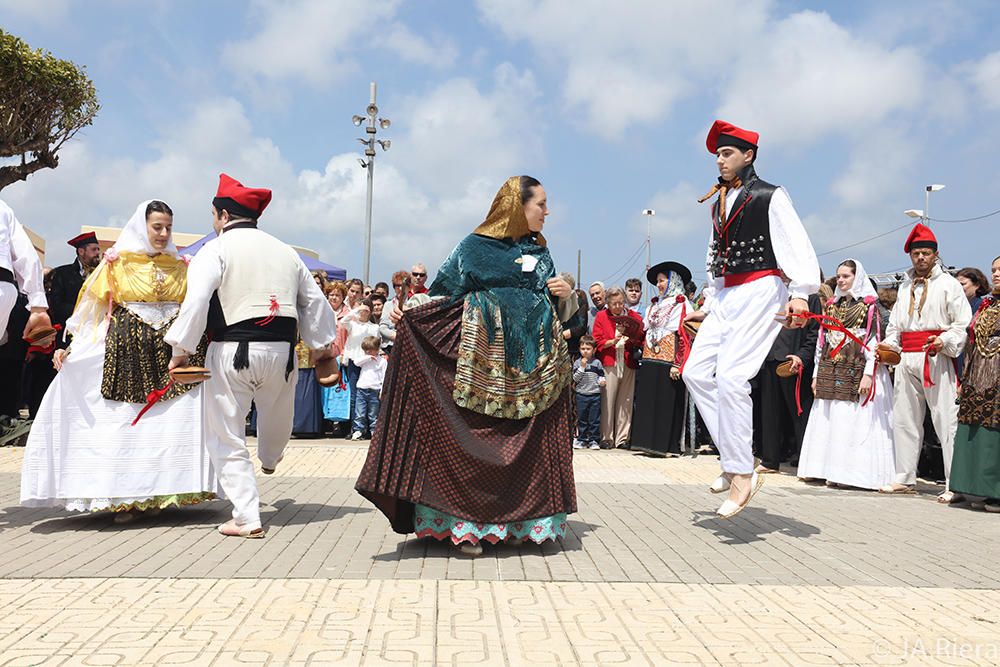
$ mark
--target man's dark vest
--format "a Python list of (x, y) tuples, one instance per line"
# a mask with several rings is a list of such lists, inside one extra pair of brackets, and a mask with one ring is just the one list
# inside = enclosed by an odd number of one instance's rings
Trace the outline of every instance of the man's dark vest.
[(743, 188), (732, 208), (729, 218), (724, 222), (719, 221), (718, 200), (713, 204), (712, 214), (714, 231), (710, 252), (709, 270), (714, 277), (767, 270), (778, 270), (778, 266), (770, 238), (769, 207), (772, 195), (778, 186), (762, 181), (757, 176), (751, 164), (739, 173)]

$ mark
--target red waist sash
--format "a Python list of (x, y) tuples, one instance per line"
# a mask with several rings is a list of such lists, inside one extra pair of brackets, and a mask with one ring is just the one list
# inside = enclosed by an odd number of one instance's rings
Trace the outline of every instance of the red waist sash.
[(925, 351), (923, 346), (927, 345), (929, 337), (940, 336), (944, 330), (924, 330), (920, 331), (901, 332), (900, 339), (901, 349), (903, 353), (924, 352), (923, 386), (926, 388), (934, 385), (930, 373), (930, 358), (934, 348), (928, 347)]
[(777, 269), (768, 269), (764, 270), (754, 271), (734, 274), (726, 274), (724, 277), (724, 287), (728, 288), (748, 283), (767, 276), (780, 276), (781, 272)]

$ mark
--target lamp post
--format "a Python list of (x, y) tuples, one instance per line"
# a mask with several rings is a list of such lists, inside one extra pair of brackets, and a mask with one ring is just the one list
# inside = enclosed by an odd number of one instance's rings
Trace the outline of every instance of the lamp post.
[[(647, 250), (646, 272), (648, 272), (651, 266), (651, 226), (652, 220), (656, 213), (654, 209), (644, 209), (641, 214), (647, 218), (647, 236), (646, 240)], [(647, 288), (649, 291), (649, 300), (651, 301), (652, 297), (655, 296), (655, 288), (649, 287), (647, 282)]]
[(945, 185), (941, 184), (933, 184), (925, 186), (925, 205), (924, 214), (925, 224), (929, 224), (930, 220), (929, 211), (929, 197), (931, 192), (938, 191), (945, 188)]
[(931, 192), (935, 192), (944, 189), (946, 186), (942, 184), (933, 184), (925, 186), (925, 208), (922, 210), (911, 209), (904, 211), (904, 214), (912, 218), (919, 218), (924, 225), (929, 225), (930, 220), (929, 213), (929, 197)]
[(376, 140), (377, 128), (388, 129), (392, 122), (386, 118), (377, 118), (378, 110), (376, 103), (376, 82), (372, 81), (370, 85), (370, 102), (366, 108), (364, 116), (354, 115), (351, 120), (356, 127), (367, 121), (365, 128), (366, 138), (358, 138), (359, 142), (365, 146), (364, 153), (366, 158), (359, 158), (359, 163), (361, 167), (367, 170), (367, 188), (366, 211), (364, 277), (365, 284), (370, 283), (370, 267), (371, 245), (374, 166), (376, 153), (375, 148), (376, 143), (385, 151), (389, 149), (391, 144), (391, 140)]

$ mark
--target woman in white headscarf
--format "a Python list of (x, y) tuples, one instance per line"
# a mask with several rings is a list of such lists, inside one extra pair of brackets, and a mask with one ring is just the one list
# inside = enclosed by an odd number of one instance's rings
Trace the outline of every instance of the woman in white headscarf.
[[(876, 490), (893, 481), (895, 473), (892, 422), (892, 388), (886, 367), (877, 363), (874, 353), (885, 323), (885, 315), (880, 310), (876, 292), (859, 260), (847, 259), (838, 266), (836, 295), (826, 303), (825, 315), (836, 320), (858, 340), (831, 327), (828, 319), (821, 328), (816, 349), (813, 383), (815, 397), (805, 434), (798, 467), (798, 476), (803, 479), (825, 480), (829, 486), (844, 486)], [(858, 344), (857, 340), (864, 341), (866, 348)]]
[[(222, 494), (203, 443), (202, 428), (203, 401), (200, 385), (171, 384), (167, 369), (172, 352), (162, 338), (177, 314), (186, 292), (187, 266), (172, 241), (172, 210), (160, 200), (141, 202), (115, 242), (84, 284), (66, 331), (73, 336), (71, 347), (57, 351), (53, 362), (60, 371), (43, 399), (26, 445), (21, 484), (21, 504), (33, 507), (61, 507), (76, 511), (114, 510), (116, 523), (128, 522), (140, 512), (156, 512), (168, 506), (193, 504)], [(161, 398), (151, 401), (153, 392)]]
[(695, 309), (686, 296), (686, 284), (691, 280), (691, 271), (685, 266), (675, 262), (662, 262), (647, 270), (647, 280), (657, 287), (658, 296), (646, 311), (644, 319), (645, 335), (643, 353), (639, 365), (637, 384), (641, 389), (635, 396), (630, 448), (661, 456), (680, 456), (680, 438), (684, 420), (685, 391), (681, 376), (681, 369), (690, 344), (682, 329), (684, 318)]

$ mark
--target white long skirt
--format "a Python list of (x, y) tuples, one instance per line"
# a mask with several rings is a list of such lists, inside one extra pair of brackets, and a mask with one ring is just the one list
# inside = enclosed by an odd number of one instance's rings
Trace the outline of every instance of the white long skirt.
[(173, 399), (155, 404), (134, 427), (130, 425), (144, 405), (106, 400), (101, 393), (105, 343), (75, 340), (71, 353), (44, 396), (27, 441), (21, 477), (21, 504), (30, 507), (64, 507), (69, 510), (92, 511), (115, 508), (160, 497), (184, 494), (212, 493), (224, 497), (204, 444), (202, 387), (198, 386)]
[(802, 445), (797, 473), (799, 477), (823, 479), (832, 482), (860, 488), (873, 489), (892, 483), (895, 475), (895, 463), (892, 424), (892, 385), (886, 368), (880, 365), (876, 373), (877, 391), (873, 400), (862, 408), (862, 402), (816, 399), (813, 404)]

